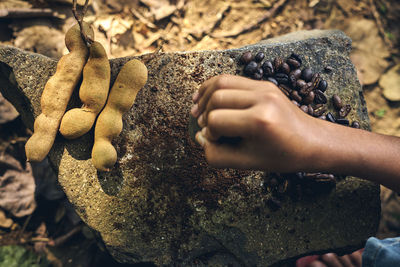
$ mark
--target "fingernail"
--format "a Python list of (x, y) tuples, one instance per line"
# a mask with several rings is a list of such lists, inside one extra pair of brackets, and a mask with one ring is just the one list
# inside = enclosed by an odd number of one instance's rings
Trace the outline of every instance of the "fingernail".
[(198, 118), (198, 125), (201, 127), (205, 127), (204, 117), (204, 113), (202, 113)]
[(196, 117), (200, 114), (198, 114), (199, 110), (198, 108), (198, 104), (196, 104), (192, 106), (191, 110), (191, 114), (195, 117)]
[(192, 99), (192, 100), (195, 104), (198, 100), (199, 98), (199, 92), (197, 91), (193, 94)]
[(204, 146), (206, 142), (204, 135), (203, 137), (202, 131), (198, 131), (200, 132), (197, 132), (196, 137), (196, 141), (198, 142), (200, 146), (204, 147)]

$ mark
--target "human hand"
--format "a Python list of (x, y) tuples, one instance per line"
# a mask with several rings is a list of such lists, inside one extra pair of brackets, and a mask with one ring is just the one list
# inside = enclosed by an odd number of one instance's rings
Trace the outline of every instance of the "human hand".
[(357, 250), (351, 254), (340, 256), (339, 256), (334, 253), (329, 253), (322, 255), (321, 255), (319, 260), (316, 260), (310, 263), (307, 267), (361, 267), (362, 265), (362, 252), (361, 250)]
[[(220, 75), (207, 80), (193, 96), (194, 105), (191, 112), (194, 117), (198, 119), (198, 123), (203, 129), (196, 134), (196, 140), (204, 148), (207, 161), (215, 167), (226, 167), (246, 169), (253, 169), (283, 172), (290, 172), (310, 169), (319, 145), (323, 121), (308, 116), (295, 105), (273, 84), (269, 82), (252, 80), (238, 76), (226, 75)], [(221, 137), (240, 137), (240, 142), (234, 144), (219, 142)]]

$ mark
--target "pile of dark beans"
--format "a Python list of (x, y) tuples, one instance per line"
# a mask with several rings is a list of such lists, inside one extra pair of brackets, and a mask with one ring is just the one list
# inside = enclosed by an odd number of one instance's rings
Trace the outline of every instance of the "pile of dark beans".
[[(328, 99), (325, 93), (328, 87), (328, 82), (321, 78), (320, 73), (314, 71), (310, 68), (302, 68), (302, 58), (298, 55), (293, 53), (285, 60), (280, 57), (276, 57), (273, 61), (266, 60), (264, 52), (259, 52), (254, 55), (249, 51), (242, 53), (240, 60), (240, 64), (244, 65), (243, 74), (248, 77), (257, 80), (265, 80), (273, 83), (297, 106), (303, 111), (311, 116), (350, 127), (350, 123), (346, 117), (350, 112), (352, 108), (349, 104), (345, 104), (337, 94), (333, 95), (332, 98), (333, 105), (337, 112), (337, 117), (327, 110)], [(283, 196), (288, 194), (295, 199), (300, 199), (306, 195), (314, 195), (328, 192), (335, 187), (336, 183), (341, 177), (332, 174), (299, 172), (286, 174), (273, 173), (268, 175), (265, 179), (265, 186), (272, 192), (273, 196), (267, 203), (271, 210), (276, 210), (280, 208), (280, 202)], [(360, 128), (359, 122), (353, 120), (351, 127)], [(328, 73), (332, 71), (332, 68), (328, 66), (323, 70)]]

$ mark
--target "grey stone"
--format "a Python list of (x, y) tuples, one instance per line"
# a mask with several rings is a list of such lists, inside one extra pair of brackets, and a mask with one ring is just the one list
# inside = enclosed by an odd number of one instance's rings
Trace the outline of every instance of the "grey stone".
[[(263, 51), (269, 60), (278, 55), (285, 57), (294, 52), (302, 56), (304, 66), (308, 66), (319, 72), (329, 84), (327, 95), (339, 94), (345, 103), (351, 103), (353, 109), (349, 116), (350, 120), (357, 119), (365, 130), (370, 128), (366, 107), (354, 67), (349, 59), (351, 40), (339, 31), (311, 31), (294, 33), (237, 49), (217, 51), (184, 52), (149, 54), (138, 57), (148, 66), (149, 76), (147, 84), (139, 93), (130, 112), (123, 116), (124, 128), (120, 136), (113, 142), (118, 152), (117, 166), (109, 173), (97, 173), (90, 160), (93, 132), (73, 141), (67, 141), (59, 135), (48, 157), (58, 173), (59, 182), (79, 215), (88, 225), (100, 233), (109, 251), (119, 261), (128, 263), (152, 262), (158, 265), (206, 265), (223, 266), (229, 263), (235, 266), (267, 266), (308, 254), (329, 251), (344, 253), (363, 246), (365, 240), (376, 233), (380, 211), (379, 186), (358, 178), (348, 177), (340, 181), (330, 193), (320, 194), (297, 201), (284, 196), (280, 210), (271, 211), (266, 203), (272, 194), (263, 185), (266, 175), (262, 172), (212, 168), (207, 165), (202, 150), (189, 138), (188, 125), (191, 96), (203, 81), (217, 74), (241, 74), (243, 67), (239, 65), (239, 57), (245, 50)], [(40, 96), (46, 82), (55, 71), (56, 61), (46, 57), (26, 52), (7, 46), (0, 46), (0, 81), (2, 94), (16, 106), (26, 124), (32, 128), (34, 118), (40, 113)], [(120, 67), (133, 57), (111, 59), (113, 81)], [(69, 106), (80, 106), (76, 93)], [(326, 66), (331, 66), (333, 70), (330, 74), (323, 71)]]

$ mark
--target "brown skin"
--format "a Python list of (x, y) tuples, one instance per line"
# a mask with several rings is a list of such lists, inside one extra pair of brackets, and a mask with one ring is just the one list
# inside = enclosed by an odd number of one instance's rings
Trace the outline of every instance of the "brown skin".
[(75, 139), (87, 133), (92, 127), (98, 114), (104, 106), (106, 102), (110, 85), (110, 78), (111, 74), (110, 69), (110, 64), (105, 50), (100, 42), (94, 42), (90, 47), (89, 58), (83, 70), (83, 80), (79, 92), (79, 96), (83, 105), (82, 108), (74, 108), (65, 113), (62, 119), (60, 127), (60, 132), (66, 139)]
[[(49, 152), (54, 142), (62, 118), (65, 112), (68, 103), (74, 89), (77, 85), (82, 75), (82, 70), (87, 60), (88, 54), (88, 50), (81, 36), (79, 24), (77, 24), (66, 32), (65, 41), (67, 47), (70, 52), (62, 57), (59, 61), (57, 65), (56, 73), (50, 78), (46, 84), (41, 97), (41, 113), (36, 119), (34, 123), (34, 133), (27, 142), (25, 148), (27, 159), (29, 161), (34, 161), (38, 162), (43, 160)], [(84, 30), (91, 36), (93, 36), (93, 31), (88, 24), (84, 23)]]
[[(198, 118), (199, 125), (204, 129), (196, 134), (196, 139), (205, 151), (206, 158), (210, 165), (217, 167), (224, 167), (273, 171), (278, 172), (293, 172), (297, 171), (316, 172), (320, 171), (338, 174), (345, 174), (364, 178), (384, 185), (400, 193), (400, 137), (388, 136), (343, 126), (308, 116), (292, 103), (276, 86), (269, 82), (256, 81), (241, 77), (228, 75), (220, 75), (212, 78), (204, 83), (193, 97), (194, 105), (191, 112), (194, 117)], [(238, 145), (222, 144), (215, 142), (221, 136), (235, 137), (239, 136), (243, 138)]]
[(123, 129), (122, 115), (130, 109), (134, 103), (137, 94), (147, 81), (147, 69), (145, 65), (138, 60), (134, 59), (125, 64), (121, 69), (110, 92), (106, 105), (98, 117), (95, 128), (95, 138), (92, 153), (92, 161), (96, 169), (100, 171), (108, 171), (113, 167), (117, 160), (117, 152), (111, 143), (112, 139), (118, 136)]

